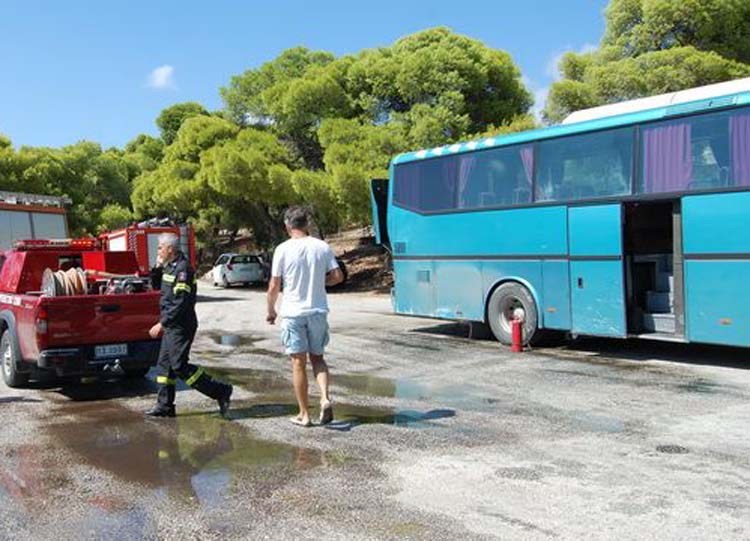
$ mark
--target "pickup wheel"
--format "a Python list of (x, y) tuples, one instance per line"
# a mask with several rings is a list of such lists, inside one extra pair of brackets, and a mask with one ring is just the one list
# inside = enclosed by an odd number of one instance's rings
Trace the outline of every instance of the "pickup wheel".
[(28, 384), (29, 378), (29, 374), (23, 373), (17, 371), (17, 364), (18, 360), (16, 355), (12, 346), (11, 331), (6, 329), (2, 334), (2, 338), (0, 338), (0, 353), (2, 356), (2, 366), (3, 378), (6, 385), (12, 388), (22, 387)]

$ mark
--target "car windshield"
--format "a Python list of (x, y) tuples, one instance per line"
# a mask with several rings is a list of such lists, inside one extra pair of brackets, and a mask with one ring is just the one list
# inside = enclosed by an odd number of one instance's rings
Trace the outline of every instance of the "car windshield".
[(232, 257), (231, 264), (245, 264), (256, 263), (258, 262), (257, 257), (249, 255), (240, 255)]

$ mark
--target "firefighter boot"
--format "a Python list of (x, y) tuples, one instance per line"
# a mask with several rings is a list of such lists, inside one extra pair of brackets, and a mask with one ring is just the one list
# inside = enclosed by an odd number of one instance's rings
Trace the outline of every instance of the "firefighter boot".
[(197, 367), (190, 377), (185, 381), (188, 385), (218, 402), (220, 412), (222, 416), (226, 414), (230, 404), (231, 395), (233, 390), (232, 386), (216, 380), (204, 372), (202, 367)]
[(145, 415), (151, 417), (176, 417), (175, 406), (164, 406), (157, 404), (150, 409), (145, 412)]
[(157, 380), (159, 387), (157, 397), (157, 404), (146, 412), (146, 415), (152, 417), (175, 417), (175, 408), (174, 404), (175, 398), (175, 383), (173, 379), (158, 375)]

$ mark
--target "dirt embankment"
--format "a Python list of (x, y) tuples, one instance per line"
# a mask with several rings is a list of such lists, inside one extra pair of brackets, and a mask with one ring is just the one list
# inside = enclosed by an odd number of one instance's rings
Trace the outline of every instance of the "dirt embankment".
[(326, 239), (338, 258), (344, 265), (348, 276), (346, 282), (335, 290), (348, 291), (370, 291), (378, 293), (389, 293), (393, 283), (390, 258), (388, 252), (381, 246), (375, 245), (375, 241), (369, 228), (346, 231)]

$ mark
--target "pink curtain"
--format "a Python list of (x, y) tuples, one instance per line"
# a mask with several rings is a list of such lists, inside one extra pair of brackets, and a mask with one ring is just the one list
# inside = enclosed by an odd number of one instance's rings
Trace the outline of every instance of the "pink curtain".
[(471, 201), (468, 200), (468, 195), (467, 190), (472, 172), (475, 166), (477, 160), (475, 156), (466, 155), (459, 156), (460, 163), (459, 167), (458, 188), (458, 208), (465, 208), (471, 205)]
[(530, 187), (532, 182), (533, 168), (533, 146), (527, 146), (520, 149), (520, 154), (523, 165), (526, 178)]
[(691, 126), (686, 123), (676, 123), (669, 125), (651, 128), (644, 128), (643, 133), (643, 160), (644, 192), (649, 193), (660, 193), (687, 190), (692, 179), (692, 165)]
[(732, 164), (732, 184), (735, 186), (745, 186), (750, 185), (750, 115), (745, 114), (743, 115), (737, 115), (730, 118), (730, 133)]

